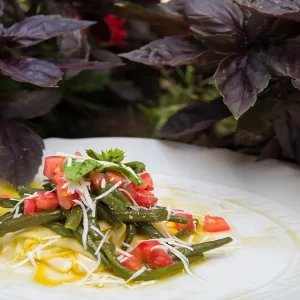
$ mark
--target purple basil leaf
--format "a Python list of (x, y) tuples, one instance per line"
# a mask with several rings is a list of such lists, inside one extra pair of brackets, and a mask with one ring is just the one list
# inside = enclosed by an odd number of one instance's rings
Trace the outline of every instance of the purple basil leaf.
[(221, 98), (205, 104), (192, 104), (180, 110), (172, 116), (170, 118), (167, 122), (157, 133), (160, 137), (169, 138), (178, 138), (199, 132), (204, 130), (208, 128), (214, 124), (218, 121), (230, 116), (230, 112), (223, 102)]
[(291, 77), (294, 85), (296, 88), (300, 89), (300, 71), (299, 67), (300, 59), (299, 53), (300, 49), (300, 35), (297, 38), (285, 41), (285, 43), (277, 46), (278, 47), (273, 47), (269, 50), (268, 57), (268, 63), (271, 69), (276, 75), (280, 76), (284, 76)]
[(267, 159), (275, 159), (279, 158), (282, 152), (282, 149), (276, 137), (274, 137), (270, 140), (269, 140), (258, 157), (257, 158), (257, 162)]
[(290, 19), (291, 20), (300, 21), (300, 2), (293, 0), (236, 0), (237, 3), (246, 7), (253, 11), (259, 12), (259, 13), (270, 16), (278, 18)]
[(45, 115), (49, 112), (59, 103), (63, 96), (61, 92), (57, 89), (43, 89), (45, 90), (31, 91), (11, 92), (7, 94), (0, 94), (0, 109), (2, 116), (6, 119), (30, 119)]
[(290, 97), (279, 102), (275, 105), (272, 111), (272, 117), (276, 136), (281, 146), (283, 151), (283, 155), (288, 158), (295, 160), (300, 164), (300, 111), (299, 92), (294, 97)]
[(200, 39), (203, 44), (209, 49), (217, 53), (221, 53), (228, 54), (240, 52), (245, 47), (246, 39), (241, 40), (235, 35), (223, 35), (218, 34), (216, 35), (207, 36), (204, 38)]
[(189, 63), (193, 60), (198, 58), (209, 51), (198, 41), (191, 37), (179, 37), (174, 36), (170, 37), (167, 37), (163, 39), (154, 41), (143, 47), (137, 50), (127, 53), (118, 55), (133, 61), (138, 62), (145, 64), (159, 67), (164, 65), (177, 66)]
[(191, 29), (197, 33), (203, 36), (214, 34), (224, 34), (243, 33), (243, 25), (244, 17), (242, 11), (237, 4), (230, 0), (172, 0), (171, 1), (163, 5), (163, 7), (167, 12), (179, 15), (184, 16), (191, 25)]
[(125, 65), (122, 63), (107, 62), (95, 61), (89, 61), (73, 59), (58, 59), (56, 60), (49, 60), (52, 62), (58, 67), (62, 69), (73, 70), (88, 70), (107, 69)]
[(250, 51), (247, 55), (232, 55), (224, 59), (220, 64), (215, 74), (216, 84), (221, 94), (224, 98), (224, 101), (235, 117), (238, 118), (251, 107), (254, 105), (257, 99), (257, 95), (267, 87), (271, 76), (264, 62), (264, 55)]
[(37, 172), (42, 160), (43, 150), (44, 146), (43, 141), (34, 131), (23, 124), (12, 120), (2, 120), (0, 123), (0, 175), (10, 182), (16, 187), (20, 185), (26, 185), (30, 184)]
[(2, 15), (4, 10), (5, 4), (4, 0), (0, 0), (0, 17)]
[(95, 22), (87, 21), (82, 21), (75, 19), (67, 18), (63, 18), (59, 16), (55, 15), (37, 15), (32, 17), (27, 18), (20, 22), (15, 24), (8, 28), (5, 34), (7, 36), (13, 36), (12, 46), (16, 46), (27, 47), (62, 34), (68, 32), (81, 29), (95, 24)]
[(62, 72), (54, 65), (46, 61), (34, 58), (18, 58), (20, 59), (4, 60), (0, 60), (0, 72), (4, 75), (8, 76), (17, 81), (22, 82), (28, 82), (39, 86), (46, 87), (51, 87), (55, 85), (62, 77)]

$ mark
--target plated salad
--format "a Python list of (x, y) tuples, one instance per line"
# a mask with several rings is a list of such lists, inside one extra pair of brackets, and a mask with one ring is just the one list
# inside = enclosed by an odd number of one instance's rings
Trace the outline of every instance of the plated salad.
[(176, 208), (161, 206), (154, 192), (154, 185), (151, 176), (146, 170), (145, 164), (138, 161), (124, 163), (124, 152), (116, 148), (99, 153), (87, 149), (85, 158), (81, 153), (70, 154), (60, 153), (45, 158), (43, 173), (46, 178), (41, 188), (18, 187), (19, 198), (13, 198), (9, 195), (0, 195), (0, 206), (7, 210), (0, 218), (0, 233), (1, 257), (10, 268), (19, 268), (26, 267), (34, 270), (34, 277), (37, 282), (49, 285), (56, 285), (64, 283), (80, 285), (89, 285), (102, 287), (119, 285), (129, 287), (137, 284), (144, 285), (150, 284), (184, 270), (189, 275), (195, 277), (190, 269), (190, 265), (202, 261), (206, 252), (225, 245), (233, 240), (229, 237), (203, 242), (203, 237), (210, 233), (229, 231), (230, 227), (222, 217), (205, 215), (201, 216)]

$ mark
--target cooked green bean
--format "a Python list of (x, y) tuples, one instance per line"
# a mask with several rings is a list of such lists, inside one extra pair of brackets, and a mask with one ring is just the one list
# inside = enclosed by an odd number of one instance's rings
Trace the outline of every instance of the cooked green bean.
[[(191, 250), (184, 248), (178, 249), (184, 256), (189, 257), (198, 255), (201, 253), (209, 251), (223, 246), (231, 242), (232, 242), (232, 238), (228, 237), (220, 239), (214, 241), (199, 243), (201, 244), (196, 244), (192, 246), (193, 250), (192, 252)], [(170, 255), (173, 259), (177, 259), (176, 258), (171, 252)]]
[(11, 200), (7, 198), (0, 198), (0, 206), (4, 208), (12, 208), (19, 202), (15, 200)]
[[(134, 223), (127, 223), (126, 226), (126, 235), (124, 241), (125, 244), (129, 244), (133, 241), (134, 237), (136, 234), (136, 225), (135, 227)], [(127, 248), (124, 244), (122, 247), (123, 250), (126, 250)]]
[[(179, 261), (174, 264), (164, 267), (156, 269), (147, 270), (140, 275), (135, 280), (141, 281), (145, 281), (156, 280), (172, 275), (184, 269), (183, 262)], [(130, 278), (135, 272), (123, 266), (115, 256), (115, 249), (113, 245), (106, 243), (104, 243), (102, 247), (104, 253), (109, 260), (111, 264), (112, 269), (115, 275), (126, 279)], [(204, 258), (203, 254), (198, 254), (200, 255), (189, 257), (188, 259), (190, 264), (194, 263), (199, 262)]]
[(70, 230), (75, 230), (79, 225), (81, 223), (82, 217), (82, 210), (80, 206), (76, 206), (72, 208), (72, 209), (68, 215), (65, 225), (65, 228), (72, 229)]
[(14, 214), (14, 213), (9, 212), (5, 214), (0, 217), (0, 224), (1, 224), (6, 221), (7, 221), (13, 218)]
[[(117, 189), (115, 189), (112, 193), (112, 195), (122, 201), (127, 206), (125, 207), (129, 207), (133, 205), (132, 204), (124, 194), (124, 193)], [(107, 184), (107, 186), (111, 186), (113, 185)]]
[(102, 237), (98, 232), (94, 231), (91, 227), (93, 226), (100, 229), (98, 224), (97, 217), (92, 217), (92, 214), (89, 210), (88, 215), (89, 232), (89, 234), (94, 241), (101, 240), (102, 238)]
[(171, 214), (169, 220), (167, 221), (174, 222), (184, 224), (188, 224), (190, 220), (186, 218), (174, 215), (175, 214)]
[(103, 203), (100, 202), (97, 206), (97, 215), (99, 220), (103, 220), (113, 227), (114, 228), (117, 229), (122, 227), (123, 226), (123, 222), (117, 217), (113, 215), (111, 210)]
[(101, 201), (112, 208), (117, 211), (126, 211), (127, 209), (127, 207), (125, 203), (121, 200), (120, 200), (112, 195), (113, 194), (110, 194), (101, 199)]
[(191, 231), (187, 230), (180, 230), (175, 236), (180, 239), (186, 238), (190, 236), (192, 234)]
[(0, 224), (0, 237), (4, 236), (6, 233), (13, 232), (26, 228), (41, 224), (55, 221), (61, 219), (63, 216), (61, 210), (54, 210), (52, 211), (45, 211), (39, 212), (29, 215), (22, 216), (18, 218), (12, 219), (5, 221)]
[(145, 172), (146, 168), (145, 164), (143, 162), (137, 161), (131, 161), (133, 162), (129, 162), (125, 163), (125, 165), (131, 168), (135, 173), (139, 174)]
[(74, 238), (73, 232), (69, 229), (65, 228), (65, 227), (62, 223), (55, 221), (56, 222), (47, 223), (43, 224), (45, 227), (51, 230), (64, 237)]
[(52, 191), (53, 190), (57, 187), (56, 186), (52, 180), (48, 179), (46, 180), (44, 180), (42, 185), (44, 189), (44, 190), (48, 191)]
[(146, 210), (142, 209), (136, 210), (129, 210), (120, 212), (114, 211), (112, 213), (123, 221), (128, 222), (135, 222), (139, 221), (146, 222), (158, 222), (166, 220), (167, 218), (168, 213), (166, 209), (162, 209), (159, 208), (155, 209), (150, 209)]
[(143, 234), (147, 235), (152, 239), (157, 239), (165, 237), (149, 222), (138, 222), (136, 223), (138, 231), (139, 232)]
[(31, 195), (37, 192), (43, 191), (43, 189), (33, 188), (21, 186), (20, 185), (17, 189), (17, 191), (20, 197), (24, 197), (26, 193)]

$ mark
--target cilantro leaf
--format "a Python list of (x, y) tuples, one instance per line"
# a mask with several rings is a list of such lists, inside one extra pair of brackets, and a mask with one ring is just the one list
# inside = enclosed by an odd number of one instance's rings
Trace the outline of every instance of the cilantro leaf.
[(111, 149), (107, 151), (101, 151), (101, 154), (94, 151), (90, 149), (88, 150), (86, 150), (87, 155), (94, 159), (102, 161), (106, 161), (115, 163), (119, 164), (123, 161), (125, 156), (125, 152), (117, 148), (113, 149)]
[(99, 165), (96, 161), (92, 160), (85, 160), (83, 161), (72, 159), (72, 163), (69, 167), (68, 165), (68, 161), (67, 159), (64, 165), (64, 172), (66, 177), (72, 181), (79, 181), (83, 176), (87, 174), (93, 170)]

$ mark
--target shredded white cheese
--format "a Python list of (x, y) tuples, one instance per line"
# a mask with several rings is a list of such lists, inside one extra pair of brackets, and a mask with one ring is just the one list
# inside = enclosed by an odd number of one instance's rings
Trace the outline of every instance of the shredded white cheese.
[(48, 240), (59, 239), (63, 236), (59, 235), (55, 235), (51, 236), (47, 236), (42, 238), (42, 240)]
[(87, 243), (88, 231), (89, 227), (88, 224), (88, 220), (87, 211), (83, 203), (77, 200), (73, 200), (73, 202), (77, 204), (81, 207), (83, 214), (83, 229), (82, 238), (82, 242), (84, 249), (87, 249)]
[(72, 165), (72, 158), (68, 157), (70, 158), (67, 158), (67, 167), (71, 167)]
[(104, 235), (100, 230), (100, 229), (96, 227), (95, 227), (93, 224), (90, 228), (96, 232), (101, 236), (104, 237)]
[(101, 181), (101, 188), (103, 188), (103, 190), (106, 186), (106, 181), (104, 177)]
[(103, 198), (108, 195), (113, 191), (119, 187), (122, 183), (122, 181), (119, 181), (108, 190), (102, 194), (96, 197), (95, 200), (98, 200)]
[(108, 230), (104, 236), (95, 252), (95, 255), (98, 255), (104, 243), (107, 239), (108, 235), (110, 232), (110, 230)]
[(117, 252), (121, 253), (123, 255), (128, 257), (132, 257), (133, 255), (127, 252), (122, 250), (121, 248), (117, 247), (116, 248)]
[(119, 191), (123, 192), (124, 193), (129, 197), (133, 204), (135, 208), (140, 207), (128, 191), (124, 189), (120, 188), (119, 187)]
[(133, 280), (138, 277), (143, 273), (145, 272), (147, 268), (145, 266), (143, 267), (132, 275), (126, 282), (127, 283)]
[(171, 206), (169, 205), (168, 204), (166, 208), (168, 213), (167, 216), (167, 220), (169, 220), (171, 216), (172, 210)]

